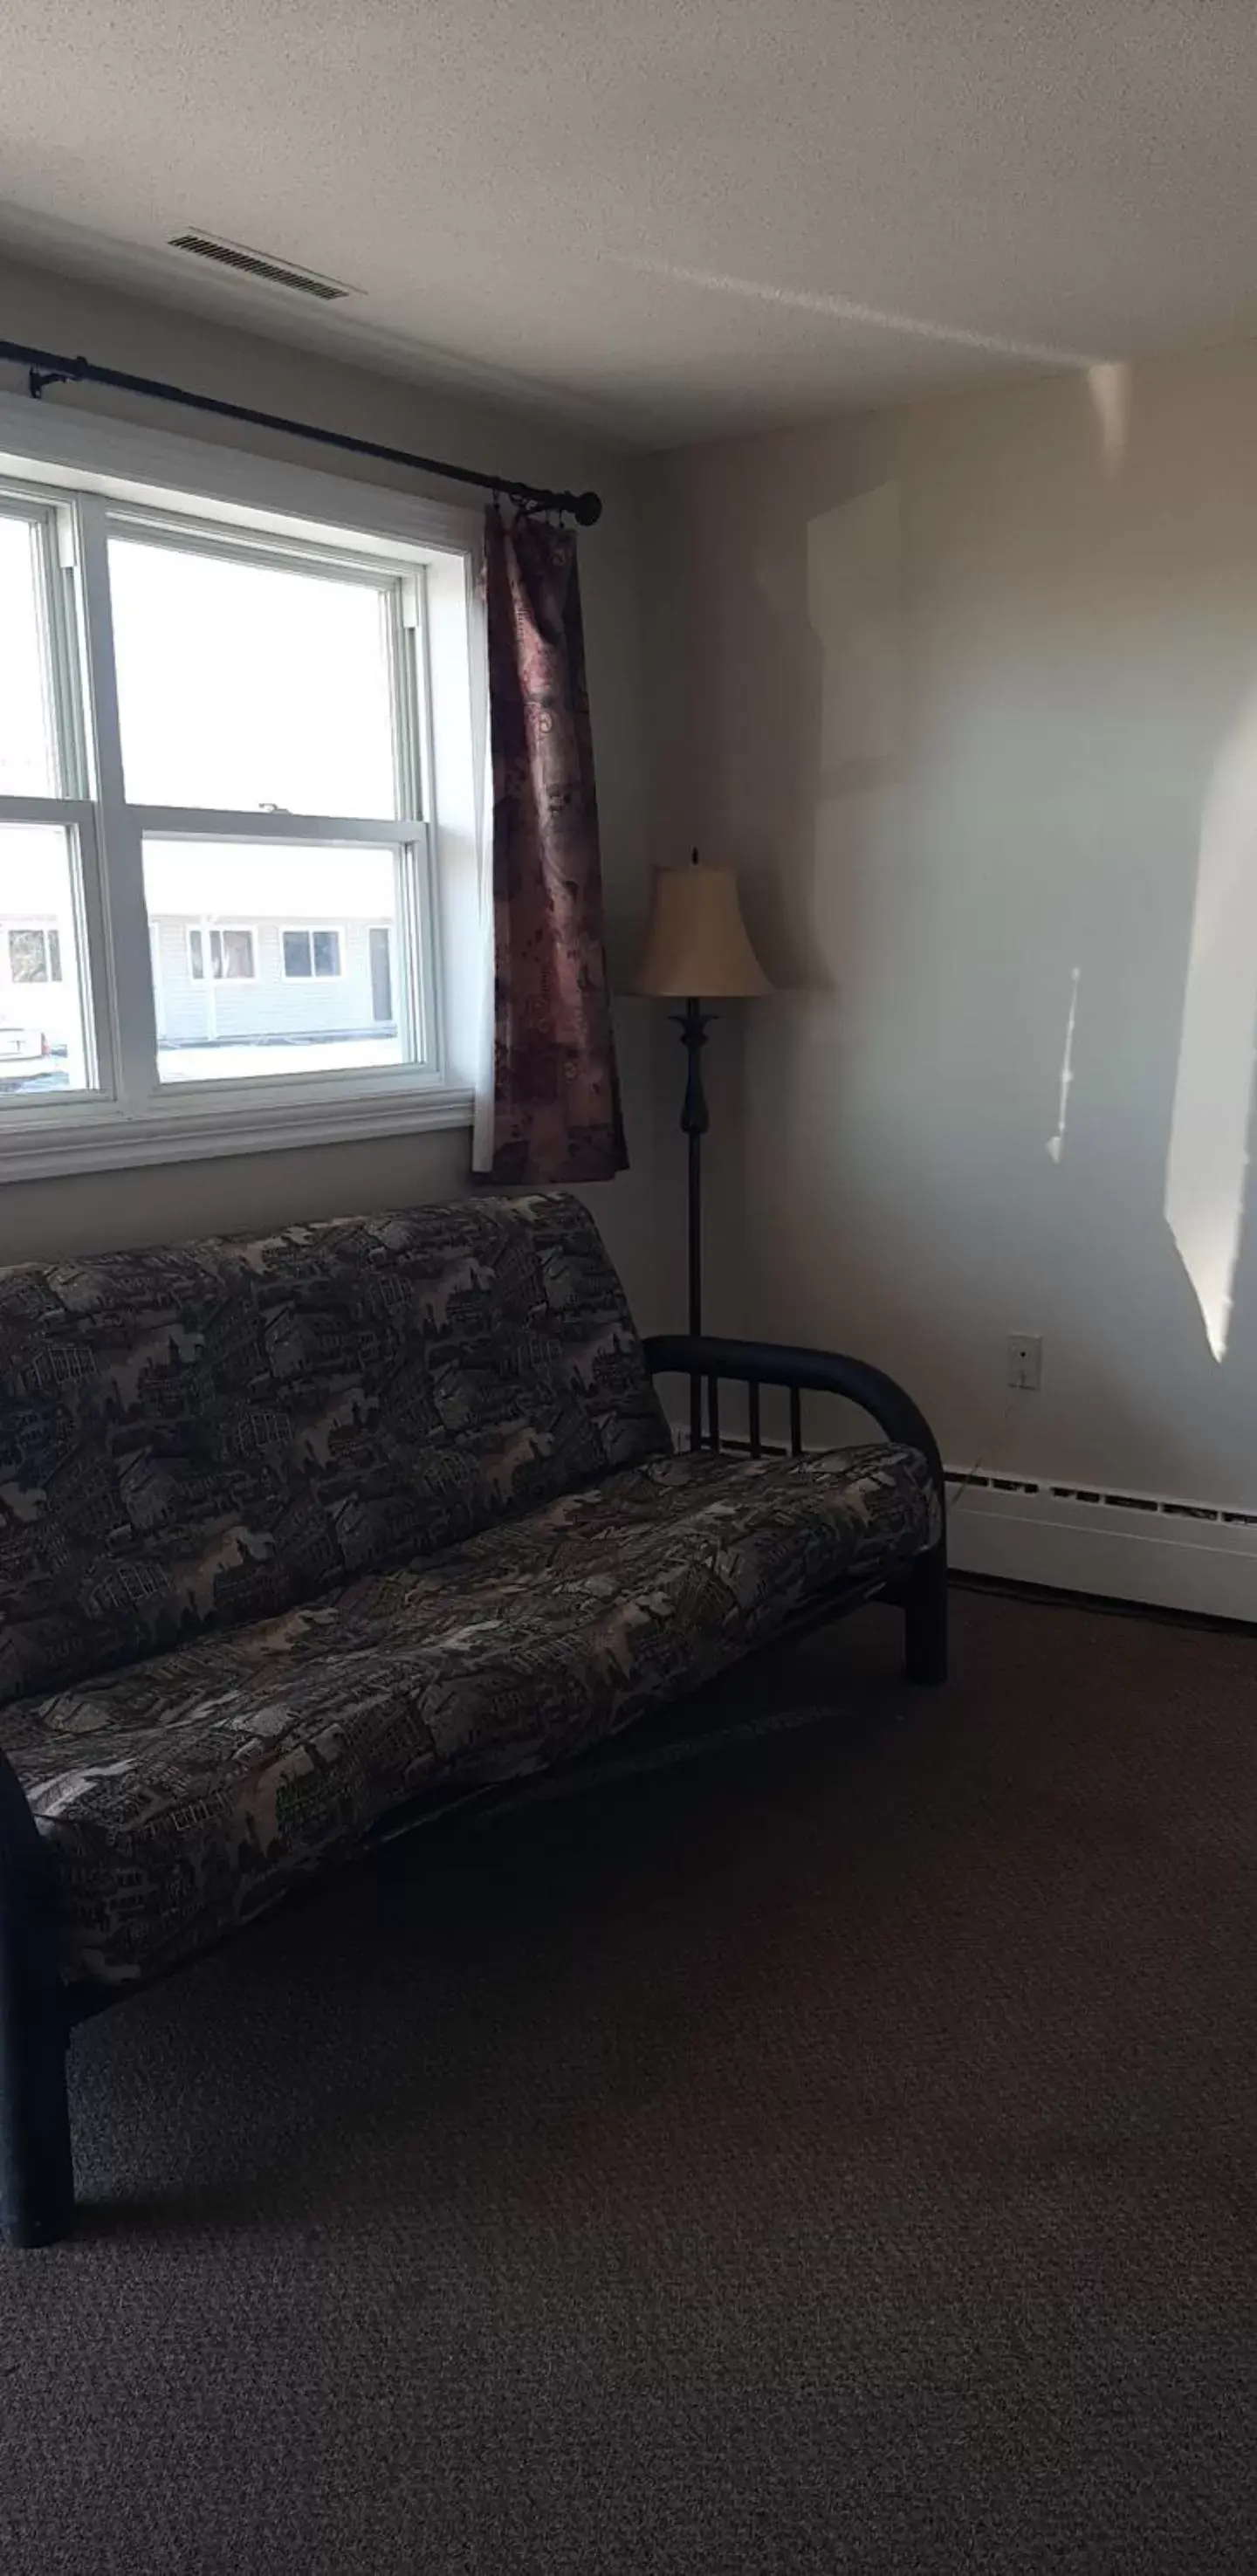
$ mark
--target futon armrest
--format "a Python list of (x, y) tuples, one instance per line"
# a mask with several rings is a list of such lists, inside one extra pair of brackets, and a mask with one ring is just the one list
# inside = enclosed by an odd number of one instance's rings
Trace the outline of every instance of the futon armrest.
[(0, 1749), (0, 1859), (17, 1853), (28, 1854), (36, 1830), (27, 1798), (17, 1775), (2, 1749)]
[[(42, 1943), (47, 1939), (49, 1960), (55, 1953), (56, 1884), (52, 1858), (38, 1830), (24, 1787), (8, 1759), (0, 1750), (0, 2169), (4, 2163), (5, 2093), (3, 2067), (6, 2040), (15, 2007), (13, 1999)], [(3, 2175), (0, 2171), (0, 2197), (3, 2189)]]
[(891, 1440), (915, 1448), (925, 1456), (939, 1492), (943, 1493), (943, 1471), (937, 1443), (923, 1415), (907, 1393), (881, 1369), (846, 1355), (802, 1347), (708, 1336), (678, 1335), (649, 1336), (644, 1343), (645, 1360), (652, 1377), (670, 1373), (688, 1376), (693, 1385), (705, 1378), (711, 1388), (723, 1380), (745, 1382), (753, 1391), (766, 1386), (791, 1390), (792, 1448), (800, 1445), (798, 1398), (807, 1391), (840, 1396), (867, 1412)]
[(51, 1869), (24, 1789), (9, 1760), (0, 1749), (0, 1911), (11, 1911), (19, 1890), (23, 1901), (32, 1887), (44, 1881)]

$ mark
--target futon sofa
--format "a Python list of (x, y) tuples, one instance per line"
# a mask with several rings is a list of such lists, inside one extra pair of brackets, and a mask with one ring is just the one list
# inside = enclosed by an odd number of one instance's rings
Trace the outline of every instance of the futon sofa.
[[(311, 1876), (451, 1801), (563, 1761), (788, 1631), (882, 1592), (904, 1606), (910, 1676), (943, 1677), (946, 1609), (941, 1473), (935, 1443), (913, 1404), (881, 1373), (830, 1355), (683, 1336), (641, 1343), (591, 1215), (572, 1195), (539, 1192), (291, 1227), (259, 1241), (224, 1240), (0, 1270), (0, 2219), (10, 2242), (44, 2243), (67, 2230), (74, 2205), (64, 2059), (73, 2024), (238, 1931)], [(800, 1398), (811, 1387), (854, 1398), (889, 1436), (877, 1445), (805, 1451)], [(679, 1455), (653, 1382), (669, 1373), (692, 1393), (694, 1446)], [(760, 1387), (783, 1388), (777, 1444), (761, 1436)], [(737, 1446), (725, 1446), (739, 1380)]]

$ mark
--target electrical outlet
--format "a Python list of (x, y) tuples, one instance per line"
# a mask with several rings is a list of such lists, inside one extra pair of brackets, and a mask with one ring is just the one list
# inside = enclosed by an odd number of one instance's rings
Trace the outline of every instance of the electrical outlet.
[(1039, 1392), (1042, 1379), (1042, 1337), (1038, 1335), (1010, 1335), (1007, 1344), (1007, 1383), (1010, 1388), (1026, 1392)]

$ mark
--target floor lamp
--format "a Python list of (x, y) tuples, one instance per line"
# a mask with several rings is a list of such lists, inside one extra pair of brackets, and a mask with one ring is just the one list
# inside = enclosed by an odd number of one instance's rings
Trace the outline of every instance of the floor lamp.
[[(693, 1336), (702, 1332), (702, 1232), (701, 1147), (710, 1122), (701, 1071), (701, 1053), (713, 1015), (703, 1009), (703, 1000), (759, 996), (771, 989), (755, 955), (742, 917), (736, 878), (730, 871), (699, 864), (696, 849), (687, 869), (656, 869), (644, 946), (634, 989), (640, 993), (683, 1000), (684, 1011), (675, 1015), (688, 1061), (680, 1124), (688, 1140), (688, 1330)], [(691, 1395), (696, 1402), (699, 1389), (695, 1379)]]

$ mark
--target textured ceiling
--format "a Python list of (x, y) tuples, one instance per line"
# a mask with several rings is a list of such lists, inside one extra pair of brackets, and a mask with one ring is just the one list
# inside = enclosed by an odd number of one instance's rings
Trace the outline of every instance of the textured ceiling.
[[(56, 0), (6, 0), (0, 47), (0, 242), (318, 346), (540, 399), (645, 442), (793, 420), (998, 367), (1119, 356), (1257, 331), (1257, 16), (1242, 0), (688, 0)], [(207, 277), (163, 243), (194, 224), (354, 284), (362, 295), (325, 312), (268, 289)]]

